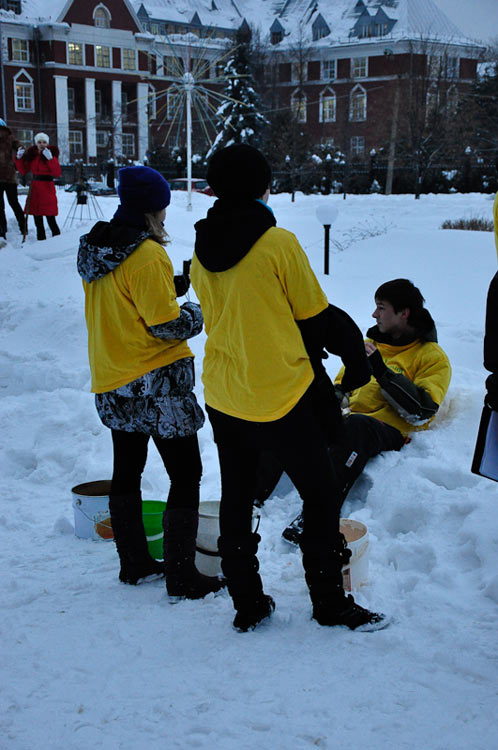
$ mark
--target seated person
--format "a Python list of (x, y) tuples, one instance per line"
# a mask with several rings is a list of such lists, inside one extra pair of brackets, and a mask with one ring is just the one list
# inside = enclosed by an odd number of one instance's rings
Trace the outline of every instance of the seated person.
[[(341, 402), (344, 416), (343, 433), (330, 446), (330, 453), (342, 490), (342, 502), (369, 459), (386, 450), (400, 450), (408, 440), (411, 432), (427, 428), (435, 416), (449, 386), (451, 370), (448, 358), (437, 342), (436, 328), (430, 313), (423, 306), (424, 300), (418, 288), (408, 279), (395, 279), (381, 285), (375, 294), (375, 309), (372, 315), (377, 324), (368, 330), (365, 348), (372, 374), (368, 384), (350, 391), (344, 379), (344, 367), (338, 374), (335, 381), (336, 393)], [(301, 530), (300, 515), (283, 531), (283, 538), (297, 544)]]

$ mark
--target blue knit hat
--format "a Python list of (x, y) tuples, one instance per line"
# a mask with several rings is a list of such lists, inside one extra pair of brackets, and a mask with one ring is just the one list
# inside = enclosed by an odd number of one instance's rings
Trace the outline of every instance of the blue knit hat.
[(153, 213), (162, 210), (170, 204), (171, 195), (169, 184), (158, 171), (146, 166), (136, 166), (121, 168), (118, 173), (119, 180), (118, 187), (119, 198), (123, 209), (131, 211), (136, 214), (141, 213)]

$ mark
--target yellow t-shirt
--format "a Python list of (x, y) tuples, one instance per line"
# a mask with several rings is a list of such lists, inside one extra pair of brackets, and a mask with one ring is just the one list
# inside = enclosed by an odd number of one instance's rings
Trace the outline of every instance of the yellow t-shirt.
[[(451, 377), (451, 367), (447, 356), (437, 342), (416, 340), (406, 345), (396, 346), (374, 341), (386, 366), (394, 372), (402, 374), (418, 386), (424, 389), (436, 404), (441, 405), (448, 389)], [(427, 429), (434, 416), (424, 425), (414, 426), (403, 419), (387, 400), (377, 380), (372, 376), (369, 383), (352, 392), (349, 403), (352, 413), (360, 413), (373, 417), (394, 427), (406, 437), (411, 432)], [(334, 383), (340, 383), (345, 372), (342, 367), (335, 379)]]
[(85, 293), (85, 312), (88, 330), (88, 348), (92, 382), (92, 392), (100, 393), (115, 389), (154, 369), (193, 355), (186, 341), (164, 340), (153, 336), (148, 329), (150, 326), (168, 322), (178, 317), (181, 312), (176, 301), (172, 264), (163, 247), (152, 239), (147, 239), (127, 258), (107, 275), (90, 283), (83, 281)]
[(205, 389), (205, 401), (211, 407), (229, 415), (250, 421), (274, 421), (286, 415), (299, 400), (312, 382), (314, 375), (296, 320), (303, 320), (318, 314), (327, 307), (328, 302), (296, 237), (286, 230), (274, 227), (267, 230), (236, 265), (222, 272), (208, 272), (194, 255), (191, 269), (191, 279), (202, 308), (207, 336), (202, 377)]

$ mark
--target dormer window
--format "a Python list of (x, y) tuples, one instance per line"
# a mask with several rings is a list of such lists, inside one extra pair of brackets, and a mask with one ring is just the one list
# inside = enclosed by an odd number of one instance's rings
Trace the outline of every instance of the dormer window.
[(270, 40), (272, 45), (276, 45), (282, 41), (284, 34), (284, 28), (280, 22), (276, 18), (270, 28)]
[(101, 5), (96, 6), (93, 13), (94, 25), (100, 28), (110, 28), (111, 15), (108, 9), (104, 5), (100, 4)]
[(280, 31), (276, 31), (278, 32), (272, 32), (271, 35), (271, 45), (275, 45), (281, 42), (283, 37), (283, 33)]

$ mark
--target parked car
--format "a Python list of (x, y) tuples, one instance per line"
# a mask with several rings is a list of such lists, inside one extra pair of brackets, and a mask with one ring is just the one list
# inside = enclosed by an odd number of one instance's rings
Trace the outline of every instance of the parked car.
[(66, 186), (65, 192), (85, 192), (100, 196), (107, 196), (116, 195), (116, 191), (115, 188), (109, 188), (105, 182), (84, 182), (82, 183), (76, 183)]
[[(193, 178), (191, 180), (191, 188), (192, 192), (200, 192), (206, 195), (213, 196), (215, 195), (205, 179)], [(170, 181), (170, 186), (171, 190), (177, 190), (188, 191), (188, 178), (177, 178)]]

